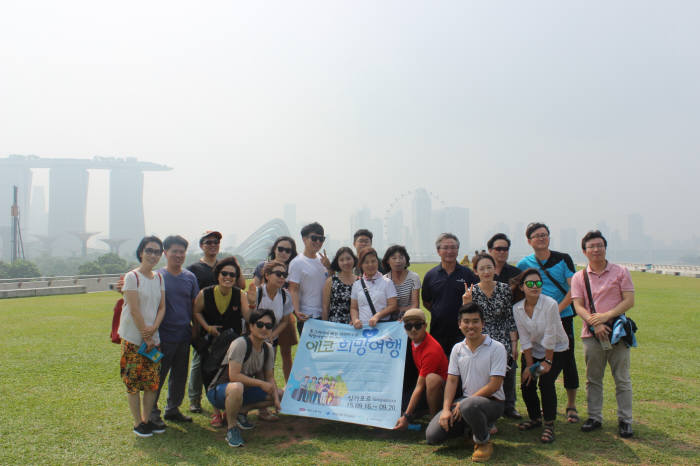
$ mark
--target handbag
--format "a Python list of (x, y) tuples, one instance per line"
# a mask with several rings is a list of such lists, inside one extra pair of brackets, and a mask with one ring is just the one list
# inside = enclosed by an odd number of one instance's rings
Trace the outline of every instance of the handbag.
[[(612, 336), (616, 322), (620, 320), (622, 316), (625, 316), (626, 321), (623, 325), (627, 335), (621, 339), (629, 346), (636, 346), (636, 343), (633, 345), (634, 339), (634, 334), (638, 328), (635, 322), (630, 318), (623, 314), (616, 317), (612, 323), (608, 322), (604, 323), (609, 328), (608, 341)], [(583, 271), (585, 285), (591, 313), (597, 313), (592, 295), (589, 277), (585, 267)], [(589, 331), (594, 334), (592, 326), (589, 326)]]

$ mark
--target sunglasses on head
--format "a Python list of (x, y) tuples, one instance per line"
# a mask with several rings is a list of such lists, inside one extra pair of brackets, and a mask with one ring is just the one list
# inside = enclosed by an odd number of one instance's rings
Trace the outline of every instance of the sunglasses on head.
[(288, 248), (280, 246), (277, 246), (277, 252), (291, 254), (292, 252), (292, 248)]
[(410, 331), (415, 328), (417, 330), (421, 329), (425, 324), (424, 322), (405, 322), (404, 325), (405, 330)]
[(531, 280), (527, 280), (529, 281), (525, 281), (524, 283), (527, 288), (542, 288), (543, 284), (544, 283), (540, 280), (533, 281)]
[(271, 276), (273, 274), (280, 278), (285, 277), (283, 278), (287, 278), (288, 274), (286, 271), (274, 270), (270, 272)]
[(220, 240), (212, 239), (214, 240), (210, 239), (211, 240), (207, 240), (203, 241), (203, 244), (206, 245), (216, 245), (220, 244)]
[(234, 272), (222, 271), (220, 273), (221, 276), (226, 277), (236, 278), (237, 276), (238, 275)]
[(273, 328), (273, 324), (269, 322), (256, 321), (255, 324), (257, 328), (261, 329), (264, 327), (269, 330), (270, 330)]
[(161, 255), (162, 253), (162, 249), (145, 248), (144, 251), (144, 253), (152, 255)]
[(509, 251), (509, 247), (506, 247), (501, 246), (497, 247), (493, 247), (492, 249), (499, 252), (504, 252)]
[(314, 235), (310, 235), (309, 237), (312, 242), (324, 242), (326, 238), (325, 236)]

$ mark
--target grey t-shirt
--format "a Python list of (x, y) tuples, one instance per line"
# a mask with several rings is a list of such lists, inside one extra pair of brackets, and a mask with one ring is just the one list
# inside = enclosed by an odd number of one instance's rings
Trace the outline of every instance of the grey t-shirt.
[[(264, 379), (265, 372), (271, 372), (274, 368), (274, 354), (272, 346), (268, 342), (263, 342), (263, 345), (268, 345), (267, 357), (267, 361), (264, 361), (265, 352), (263, 348), (258, 352), (252, 346), (250, 355), (247, 361), (243, 362), (245, 357), (247, 346), (245, 337), (239, 337), (232, 342), (224, 359), (221, 364), (226, 366), (231, 362), (235, 362), (242, 364), (241, 371), (243, 375), (260, 379)], [(227, 368), (222, 371), (216, 382), (216, 385), (230, 382)]]

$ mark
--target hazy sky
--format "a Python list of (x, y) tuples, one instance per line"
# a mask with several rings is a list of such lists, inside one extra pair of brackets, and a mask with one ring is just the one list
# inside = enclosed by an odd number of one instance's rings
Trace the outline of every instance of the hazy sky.
[[(180, 233), (190, 237), (211, 226), (236, 234), (239, 242), (270, 217), (281, 216), (284, 202), (297, 203), (299, 221), (318, 219), (334, 237), (346, 237), (351, 212), (366, 205), (380, 218), (397, 194), (423, 186), (447, 203), (471, 208), (471, 238), (480, 240), (497, 222), (513, 223), (541, 219), (557, 229), (572, 226), (582, 232), (603, 220), (626, 236), (626, 216), (636, 211), (644, 216), (647, 233), (662, 240), (686, 239), (700, 231), (700, 161), (700, 3), (693, 1), (537, 1), (533, 2), (287, 1), (233, 2), (131, 1), (1, 1), (0, 6), (0, 155), (31, 154), (47, 157), (131, 156), (173, 167), (173, 172), (146, 173), (146, 229), (159, 234)], [(107, 232), (106, 172), (92, 172), (88, 229)]]

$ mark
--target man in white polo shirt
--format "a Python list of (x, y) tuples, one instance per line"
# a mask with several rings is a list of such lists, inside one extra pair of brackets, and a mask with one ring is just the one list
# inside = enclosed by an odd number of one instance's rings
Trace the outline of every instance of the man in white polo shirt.
[(315, 222), (303, 227), (301, 231), (302, 240), (304, 244), (304, 253), (296, 256), (290, 263), (288, 281), (295, 315), (298, 321), (297, 326), (300, 335), (303, 328), (304, 322), (310, 318), (320, 318), (322, 313), (322, 300), (323, 288), (327, 279), (330, 262), (324, 251), (324, 255), (318, 254), (325, 240), (323, 227), (319, 223)]
[[(475, 444), (472, 461), (487, 461), (494, 451), (489, 432), (490, 426), (503, 414), (505, 397), (502, 386), (506, 370), (507, 357), (505, 347), (499, 342), (482, 333), (483, 329), (483, 310), (474, 302), (461, 307), (458, 314), (460, 331), (466, 336), (464, 341), (455, 344), (449, 357), (448, 376), (445, 388), (443, 408), (431, 421), (426, 430), (426, 440), (429, 445), (443, 442), (450, 434), (457, 435), (470, 431)], [(456, 391), (459, 378), (462, 382), (463, 395), (455, 400)]]

